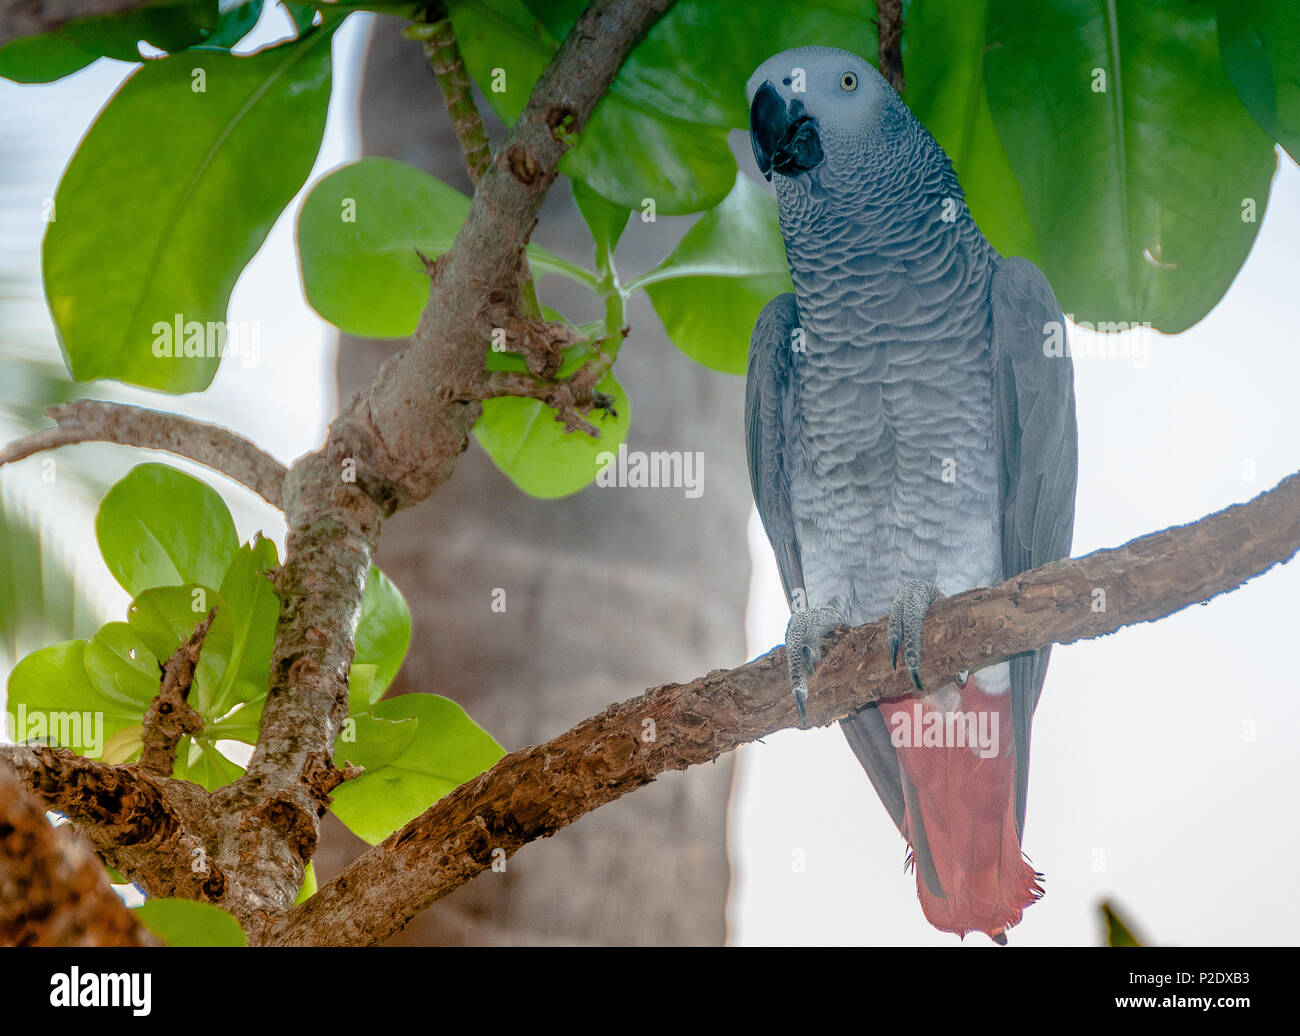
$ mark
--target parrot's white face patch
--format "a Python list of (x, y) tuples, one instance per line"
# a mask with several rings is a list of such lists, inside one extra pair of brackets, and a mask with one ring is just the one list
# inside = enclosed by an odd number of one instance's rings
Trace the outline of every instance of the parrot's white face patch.
[(765, 61), (749, 79), (746, 89), (747, 102), (752, 105), (757, 91), (768, 82), (785, 102), (799, 100), (809, 115), (816, 119), (823, 132), (854, 135), (868, 132), (879, 114), (883, 102), (892, 90), (868, 61), (848, 51), (825, 47), (803, 47), (782, 52)]

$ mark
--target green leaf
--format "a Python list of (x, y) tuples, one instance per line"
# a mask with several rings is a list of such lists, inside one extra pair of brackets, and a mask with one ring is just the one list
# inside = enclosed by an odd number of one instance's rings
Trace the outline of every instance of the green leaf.
[(389, 764), (410, 746), (418, 731), (418, 718), (395, 720), (386, 719), (368, 712), (348, 716), (335, 746), (334, 757), (337, 763), (363, 767), (369, 771)]
[(49, 646), (25, 657), (10, 674), (7, 692), (7, 709), (14, 727), (8, 732), (15, 742), (31, 741), (59, 745), (93, 758), (101, 756), (108, 738), (124, 728), (139, 724), (142, 714), (101, 695), (88, 677), (84, 665), (85, 641), (75, 640)]
[(21, 83), (45, 83), (52, 82), (79, 70), (97, 60), (100, 55), (83, 47), (71, 32), (63, 30), (45, 35), (15, 39), (0, 48), (0, 76)]
[(677, 246), (656, 268), (627, 284), (627, 292), (645, 287), (671, 339), (687, 355), (713, 369), (740, 374), (745, 373), (750, 336), (760, 310), (773, 296), (792, 289), (774, 200), (748, 178), (738, 174), (733, 190), (721, 204), (705, 215), (683, 237)]
[(214, 703), (230, 660), (234, 641), (233, 619), (229, 608), (217, 592), (205, 587), (187, 585), (176, 587), (156, 587), (137, 595), (128, 610), (128, 622), (148, 650), (160, 661), (164, 661), (188, 638), (210, 609), (217, 608), (217, 615), (204, 639), (188, 703), (208, 720), (216, 717)]
[[(746, 128), (749, 120), (744, 87), (755, 69), (772, 55), (789, 48), (812, 45), (840, 47), (874, 60), (878, 49), (871, 5), (858, 0), (768, 0), (762, 4), (723, 3), (718, 0), (679, 0), (653, 25), (621, 67), (612, 92), (622, 103), (684, 120), (731, 128)], [(553, 38), (560, 39), (587, 4), (587, 0), (527, 0), (527, 6), (543, 23)], [(909, 13), (905, 40), (912, 27)]]
[(269, 573), (280, 565), (275, 543), (259, 535), (236, 551), (221, 581), (221, 593), (233, 625), (233, 639), (230, 663), (223, 675), (213, 706), (215, 714), (221, 714), (235, 701), (247, 701), (267, 694), (270, 675), (270, 660), (279, 608), (279, 603)]
[[(560, 171), (589, 185), (601, 195), (628, 208), (641, 208), (644, 199), (653, 198), (658, 212), (681, 214), (707, 209), (726, 195), (737, 169), (727, 142), (725, 128), (658, 112), (623, 98), (617, 89), (602, 98), (575, 147), (561, 162)], [(523, 110), (532, 88), (557, 49), (557, 41), (520, 0), (450, 0), (448, 5), (467, 67), (498, 115), (510, 125)], [(494, 69), (505, 73), (495, 81), (505, 89), (494, 89)], [(743, 94), (743, 78), (735, 86)]]
[(598, 272), (602, 277), (613, 270), (612, 256), (626, 225), (631, 211), (627, 207), (610, 202), (579, 180), (572, 180), (572, 190), (576, 204), (593, 238), (595, 249), (595, 260)]
[(288, 13), (294, 26), (296, 34), (300, 37), (306, 34), (312, 27), (316, 13), (316, 9), (311, 3), (288, 3), (282, 2), (282, 5)]
[(1115, 909), (1113, 904), (1108, 901), (1100, 904), (1099, 909), (1105, 934), (1106, 945), (1112, 947), (1140, 947), (1145, 944), (1134, 934), (1131, 924)]
[(1087, 322), (1151, 323), (1161, 331), (1178, 332), (1197, 322), (1219, 301), (1249, 252), (1259, 224), (1243, 220), (1247, 198), (1263, 213), (1275, 164), (1274, 144), (1241, 107), (1220, 61), (1213, 6), (1183, 0), (1121, 0), (1106, 6), (1087, 0), (999, 3), (990, 6), (985, 75), (990, 107), (1033, 224), (1043, 268), (1068, 316)]
[(187, 736), (180, 739), (173, 776), (178, 779), (188, 780), (201, 786), (210, 792), (233, 783), (244, 773), (243, 768), (226, 757), (206, 738), (191, 738)]
[(376, 666), (368, 692), (377, 699), (394, 679), (405, 657), (411, 637), (411, 619), (409, 609), (401, 593), (382, 571), (371, 565), (363, 597), (362, 610), (355, 637), (354, 664), (367, 664)]
[(295, 905), (302, 903), (316, 893), (317, 889), (317, 879), (313, 864), (309, 861), (306, 865), (303, 884), (298, 893), (295, 899)]
[(374, 715), (388, 720), (419, 719), (415, 737), (409, 746), (387, 765), (363, 773), (360, 777), (336, 788), (331, 809), (355, 834), (374, 845), (413, 819), (448, 792), (492, 766), (505, 751), (454, 702), (435, 695), (409, 694), (377, 703)]
[(1218, 40), (1224, 66), (1237, 95), (1258, 124), (1296, 160), (1300, 160), (1300, 6), (1292, 0), (1218, 0)]
[[(309, 303), (326, 320), (350, 334), (373, 337), (406, 337), (413, 332), (429, 296), (429, 277), (415, 249), (434, 259), (448, 250), (471, 204), (465, 195), (419, 169), (390, 159), (373, 157), (339, 168), (318, 182), (305, 199), (296, 226), (303, 287)], [(594, 288), (595, 275), (531, 244), (527, 252), (535, 273), (561, 273)]]
[(212, 904), (177, 898), (151, 899), (135, 909), (141, 923), (164, 941), (167, 946), (186, 947), (241, 947), (247, 944), (242, 928), (232, 915)]
[(221, 0), (221, 12), (213, 32), (203, 40), (203, 47), (228, 50), (240, 42), (256, 25), (262, 13), (265, 0)]
[(600, 453), (615, 452), (627, 438), (631, 415), (626, 393), (612, 374), (607, 374), (596, 388), (615, 397), (614, 414), (602, 414), (594, 410), (585, 417), (601, 432), (600, 439), (594, 439), (582, 431), (567, 432), (553, 410), (538, 400), (513, 397), (494, 398), (484, 401), (482, 414), (474, 427), (474, 436), (498, 468), (521, 489), (530, 495), (546, 499), (558, 498), (579, 491), (594, 480), (600, 468)]
[(233, 520), (222, 498), (203, 482), (167, 465), (151, 463), (136, 466), (107, 492), (96, 515), (96, 535), (107, 566), (122, 587), (134, 596), (151, 587), (193, 583), (218, 586), (239, 545)]
[(913, 0), (907, 14), (907, 27), (903, 37), (906, 74), (906, 103), (949, 155), (965, 193), (968, 208), (983, 233), (1001, 254), (1022, 256), (1038, 262), (1038, 246), (1020, 188), (996, 130), (985, 89), (984, 62), (987, 45), (986, 22), (988, 0), (973, 0), (956, 6), (939, 0)]
[(106, 377), (175, 393), (205, 389), (218, 369), (220, 347), (251, 351), (258, 328), (225, 328), (226, 308), (236, 279), (309, 173), (319, 148), (330, 94), (330, 30), (324, 28), (303, 39), (243, 57), (208, 50), (146, 63), (126, 81), (95, 121), (68, 166), (56, 195), (56, 219), (48, 225), (43, 252), (46, 294), (70, 371), (80, 380)]
[(86, 646), (83, 659), (86, 674), (100, 695), (141, 717), (160, 690), (160, 660), (145, 644), (138, 631), (125, 622), (110, 622), (101, 628)]

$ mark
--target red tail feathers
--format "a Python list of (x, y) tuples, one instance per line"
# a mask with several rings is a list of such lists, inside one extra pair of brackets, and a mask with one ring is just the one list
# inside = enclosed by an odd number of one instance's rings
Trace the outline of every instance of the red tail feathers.
[[(949, 683), (927, 697), (881, 702), (880, 707), (906, 777), (914, 788), (906, 789), (904, 834), (914, 850), (908, 860), (916, 867), (919, 900), (927, 920), (938, 929), (962, 936), (975, 929), (1003, 943), (1005, 930), (1021, 920), (1023, 909), (1043, 895), (1039, 874), (1024, 860), (1016, 827), (1015, 794), (1015, 752), (1009, 693), (989, 695), (978, 686), (978, 673), (961, 689)], [(929, 887), (936, 876), (942, 895)]]

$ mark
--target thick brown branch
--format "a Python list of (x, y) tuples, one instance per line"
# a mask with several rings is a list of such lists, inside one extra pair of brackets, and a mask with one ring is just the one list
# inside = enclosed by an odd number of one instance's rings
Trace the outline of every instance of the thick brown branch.
[(904, 25), (901, 0), (877, 0), (878, 66), (881, 74), (900, 95), (905, 91), (905, 81), (902, 57), (902, 37)]
[(66, 749), (21, 745), (0, 745), (0, 765), (7, 765), (46, 808), (67, 815), (75, 828), (106, 862), (156, 896), (177, 896), (218, 902), (224, 893), (225, 879), (220, 870), (208, 864), (208, 794), (197, 785), (148, 773), (137, 764), (115, 766), (80, 756)]
[(34, 433), (0, 448), (0, 466), (64, 445), (91, 442), (106, 442), (164, 451), (196, 461), (245, 485), (279, 509), (281, 505), (281, 492), (286, 473), (285, 467), (244, 437), (219, 426), (166, 412), (111, 402), (85, 399), (50, 406), (45, 412), (58, 426)]
[(160, 692), (152, 701), (143, 718), (141, 767), (169, 778), (174, 771), (178, 741), (183, 735), (197, 733), (203, 726), (203, 717), (188, 704), (188, 694), (199, 659), (203, 642), (216, 615), (215, 607), (196, 627), (189, 639), (178, 647), (163, 665)]
[[(732, 671), (717, 670), (686, 684), (662, 686), (606, 710), (546, 744), (513, 753), (356, 860), (344, 873), (291, 913), (272, 941), (288, 944), (369, 944), (393, 934), (421, 909), (491, 866), (495, 850), (511, 854), (529, 841), (549, 835), (588, 812), (653, 780), (658, 773), (707, 762), (736, 747), (798, 723), (782, 647)], [(1050, 564), (991, 588), (973, 590), (935, 603), (925, 621), (923, 679), (930, 682), (965, 669), (975, 670), (1040, 646), (1098, 637), (1135, 623), (1151, 621), (1230, 590), (1300, 551), (1300, 473), (1249, 503), (1232, 507), (1194, 523), (1145, 536), (1122, 547)], [(875, 700), (912, 693), (906, 673), (892, 671), (885, 649), (885, 619), (831, 634), (812, 682), (807, 719), (816, 726), (830, 723)]]
[(353, 399), (332, 425), (324, 448), (297, 461), (285, 481), (283, 503), (288, 523), (286, 560), (275, 585), (281, 601), (270, 681), (257, 747), (243, 778), (212, 796), (222, 827), (218, 864), (230, 875), (235, 912), (257, 942), (259, 924), (273, 925), (289, 908), (317, 842), (319, 821), (337, 778), (329, 759), (347, 709), (347, 680), (363, 589), (384, 516), (427, 497), (450, 475), (482, 407), (477, 403), (448, 402), (445, 389), (486, 368), (483, 342), (492, 334), (487, 313), (518, 298), (518, 259), (563, 154), (608, 87), (625, 55), (672, 0), (597, 0), (579, 19), (534, 88), (528, 105), (478, 185), (470, 210), (450, 250), (432, 268), (430, 300), (408, 348), (381, 366), (369, 390)]
[(126, 946), (157, 945), (157, 940), (140, 925), (108, 883), (104, 867), (69, 828), (51, 826), (43, 808), (24, 789), (20, 780), (0, 761), (0, 946)]

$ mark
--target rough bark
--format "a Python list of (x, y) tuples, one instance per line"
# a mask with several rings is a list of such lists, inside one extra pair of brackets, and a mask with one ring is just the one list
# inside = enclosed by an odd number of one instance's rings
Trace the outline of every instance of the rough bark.
[[(509, 748), (543, 741), (607, 704), (610, 680), (641, 687), (744, 657), (743, 618), (749, 565), (743, 535), (749, 502), (738, 424), (744, 384), (696, 365), (669, 344), (649, 306), (637, 306), (629, 319), (633, 331), (616, 367), (635, 408), (629, 448), (706, 451), (706, 490), (699, 500), (684, 500), (681, 491), (590, 489), (559, 502), (529, 499), (512, 486), (475, 445), (462, 457), (452, 478), (413, 516), (387, 522), (379, 561), (409, 596), (416, 634), (396, 691), (434, 691), (457, 701)], [(732, 767), (726, 759), (720, 765), (674, 777), (510, 863), (506, 871), (458, 892), (413, 922), (400, 938), (403, 943), (566, 943), (709, 944), (724, 939), (728, 871), (725, 850), (726, 807)], [(385, 19), (371, 45), (362, 100), (362, 149), (420, 166), (462, 189), (469, 189), (457, 143), (417, 46)], [(567, 193), (557, 189), (542, 214), (538, 230), (547, 248), (575, 261), (590, 262), (591, 242)], [(648, 268), (669, 249), (682, 227), (633, 220), (619, 254), (628, 269)], [(347, 338), (339, 354), (343, 395), (360, 385), (391, 345)], [(578, 320), (595, 301), (557, 278), (544, 284), (546, 301)], [(317, 874), (331, 876), (357, 851), (359, 843), (333, 826), (335, 833), (322, 847)], [(491, 611), (492, 591), (506, 592), (506, 612)]]
[[(664, 685), (609, 708), (548, 743), (511, 754), (369, 851), (292, 913), (272, 939), (284, 944), (371, 943), (396, 932), (413, 913), (491, 867), (496, 851), (510, 855), (531, 840), (552, 835), (588, 812), (654, 780), (659, 774), (708, 762), (741, 745), (798, 723), (782, 647), (776, 650), (732, 671), (717, 670), (689, 683)], [(1064, 644), (1105, 635), (1127, 625), (1154, 620), (1233, 589), (1300, 551), (1300, 472), (1248, 504), (1233, 506), (1192, 524), (1154, 533), (1118, 548), (1049, 564), (992, 587), (936, 601), (925, 621), (921, 676), (927, 683), (964, 670), (974, 671), (1051, 642)], [(828, 725), (874, 700), (913, 693), (907, 673), (892, 671), (885, 648), (887, 620), (832, 632), (811, 683), (806, 715), (811, 725)]]

